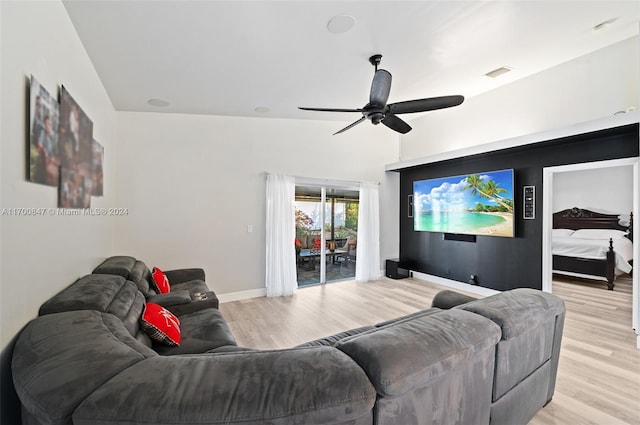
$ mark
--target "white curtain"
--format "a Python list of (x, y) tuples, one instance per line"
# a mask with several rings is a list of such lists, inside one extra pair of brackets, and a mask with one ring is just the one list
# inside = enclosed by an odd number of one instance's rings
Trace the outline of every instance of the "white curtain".
[(295, 212), (294, 208), (295, 194), (295, 178), (290, 176), (277, 174), (267, 174), (266, 191), (266, 289), (268, 297), (289, 296), (293, 294), (297, 287), (295, 248)]
[(363, 282), (377, 279), (381, 276), (380, 259), (380, 244), (379, 237), (380, 233), (379, 204), (379, 184), (370, 182), (360, 183), (358, 225), (358, 239), (356, 257), (357, 255), (355, 280)]

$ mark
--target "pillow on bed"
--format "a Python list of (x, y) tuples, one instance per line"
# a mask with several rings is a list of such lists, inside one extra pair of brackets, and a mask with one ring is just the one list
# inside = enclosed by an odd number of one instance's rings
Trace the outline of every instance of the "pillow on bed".
[(607, 240), (611, 238), (615, 240), (616, 239), (622, 239), (628, 233), (620, 230), (606, 229), (578, 229), (570, 236), (574, 238), (589, 239), (605, 239)]
[(552, 236), (555, 237), (566, 237), (571, 236), (574, 232), (574, 230), (568, 229), (552, 229)]

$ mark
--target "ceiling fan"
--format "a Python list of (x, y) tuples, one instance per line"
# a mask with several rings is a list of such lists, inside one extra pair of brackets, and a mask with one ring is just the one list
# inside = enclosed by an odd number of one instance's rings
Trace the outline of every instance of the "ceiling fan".
[(387, 70), (377, 68), (383, 58), (379, 53), (370, 57), (369, 61), (375, 68), (375, 72), (371, 87), (369, 103), (362, 108), (351, 109), (337, 108), (322, 108), (298, 107), (302, 110), (330, 112), (361, 112), (363, 117), (335, 133), (334, 135), (341, 133), (368, 119), (375, 125), (382, 123), (390, 129), (403, 134), (408, 133), (412, 128), (403, 120), (396, 115), (398, 114), (423, 112), (457, 106), (464, 102), (464, 97), (459, 95), (427, 98), (386, 104), (390, 91), (392, 76)]

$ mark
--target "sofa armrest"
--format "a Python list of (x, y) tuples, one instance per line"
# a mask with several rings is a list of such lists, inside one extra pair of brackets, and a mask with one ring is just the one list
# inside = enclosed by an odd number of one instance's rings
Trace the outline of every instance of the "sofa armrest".
[(94, 392), (73, 413), (73, 423), (79, 425), (92, 425), (150, 423), (161, 425), (182, 423), (195, 424), (269, 424), (274, 425), (297, 424), (343, 423), (363, 417), (369, 418), (375, 401), (375, 391), (362, 369), (344, 353), (329, 347), (316, 347), (274, 351), (262, 351), (166, 357), (145, 360), (127, 369)]
[(385, 326), (338, 342), (335, 346), (349, 355), (364, 369), (377, 391), (376, 414), (376, 425), (468, 424), (489, 424), (491, 412), (491, 393), (496, 344), (500, 337), (499, 327), (486, 318), (471, 313), (455, 310), (440, 310), (435, 313), (416, 317)]
[(168, 293), (154, 295), (147, 300), (149, 302), (155, 303), (160, 305), (166, 308), (170, 308), (172, 306), (190, 303), (192, 300), (190, 293), (186, 290), (179, 290), (177, 291), (172, 291)]
[(528, 288), (518, 288), (503, 292), (463, 305), (458, 308), (486, 317), (499, 325), (502, 331), (502, 339), (507, 340), (519, 337), (531, 329), (537, 328), (548, 319), (565, 314), (565, 304), (559, 297), (539, 290)]
[[(451, 371), (471, 362), (477, 353), (493, 350), (500, 338), (500, 330), (497, 325), (484, 317), (459, 310), (443, 310), (436, 313), (417, 317), (411, 320), (403, 321), (339, 341), (335, 346), (350, 356), (364, 369), (381, 397), (395, 397), (424, 386)], [(492, 365), (487, 374), (492, 373)]]
[(453, 307), (473, 301), (478, 300), (476, 298), (448, 290), (444, 290), (437, 293), (434, 297), (432, 301), (432, 307), (443, 309), (449, 309)]
[(24, 423), (72, 424), (71, 415), (79, 404), (102, 385), (132, 365), (150, 357), (159, 357), (152, 349), (139, 342), (127, 331), (122, 321), (112, 314), (99, 312), (95, 310), (78, 310), (44, 315), (31, 321), (19, 334), (13, 353), (11, 369), (14, 385), (22, 405)]
[[(517, 422), (527, 422), (544, 403), (550, 400), (554, 392), (565, 314), (565, 305), (563, 300), (555, 295), (531, 288), (517, 288), (462, 305), (456, 308), (474, 313), (490, 319), (501, 328), (501, 340), (497, 348), (493, 394), (493, 399), (497, 400), (521, 384), (536, 371), (542, 370), (542, 366), (549, 362), (548, 371), (541, 373), (547, 376), (545, 383), (521, 391), (520, 394), (527, 394), (529, 410), (529, 419)], [(539, 405), (535, 405), (534, 391), (541, 391), (546, 384), (547, 388), (543, 394), (539, 394)], [(517, 405), (517, 399), (509, 399)]]
[(175, 284), (189, 281), (194, 280), (200, 280), (205, 281), (205, 273), (203, 269), (199, 268), (188, 268), (184, 269), (180, 269), (164, 271), (164, 272), (168, 279), (170, 284)]

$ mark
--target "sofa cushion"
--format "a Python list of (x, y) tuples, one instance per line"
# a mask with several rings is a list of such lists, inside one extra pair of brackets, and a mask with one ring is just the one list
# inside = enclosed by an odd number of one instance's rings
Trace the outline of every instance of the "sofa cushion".
[(180, 320), (168, 310), (158, 304), (147, 302), (140, 321), (141, 327), (150, 337), (154, 341), (171, 346), (176, 346), (180, 345), (181, 338), (180, 329)]
[(236, 346), (237, 344), (228, 326), (219, 310), (212, 308), (208, 308), (196, 312), (180, 316), (181, 340), (180, 346), (172, 347), (156, 343), (153, 346), (154, 350), (162, 355), (194, 354), (201, 353), (223, 346), (228, 345)]
[(164, 270), (165, 274), (173, 286), (174, 284), (195, 280), (205, 281), (205, 271), (201, 268), (181, 268), (183, 269), (168, 270)]
[(218, 300), (214, 292), (197, 292), (191, 293), (187, 290), (183, 290), (179, 289), (166, 294), (160, 294), (149, 297), (147, 301), (158, 304), (166, 308), (178, 317), (208, 308), (218, 308)]
[(113, 256), (108, 258), (102, 263), (94, 269), (93, 274), (108, 274), (121, 276), (134, 282), (145, 297), (148, 297), (157, 293), (154, 289), (150, 287), (151, 274), (147, 266), (142, 262), (137, 260), (133, 257), (129, 256)]
[(131, 269), (128, 277), (127, 278), (135, 283), (138, 287), (138, 288), (142, 293), (147, 298), (158, 293), (153, 282), (152, 283), (153, 279), (151, 275), (151, 272), (144, 262), (137, 260), (134, 265)]
[[(375, 391), (361, 368), (344, 353), (328, 346), (296, 349), (164, 357), (149, 359), (128, 369), (92, 393), (73, 414), (74, 425), (149, 424), (159, 425), (192, 424), (282, 425), (341, 424), (358, 425), (372, 422), (371, 413), (376, 397)], [(364, 416), (369, 418), (367, 422), (357, 420)]]
[(175, 309), (179, 315), (210, 307), (215, 308), (219, 308), (219, 301), (215, 293), (209, 289), (203, 280), (196, 279), (198, 280), (191, 280), (171, 285), (172, 291), (188, 291), (192, 299), (191, 305), (186, 305), (176, 306)]
[(192, 295), (201, 293), (212, 292), (203, 280), (191, 280), (179, 283), (171, 284), (171, 292), (176, 291), (185, 290), (189, 291)]
[(94, 269), (93, 273), (100, 274), (107, 274), (118, 275), (123, 277), (128, 278), (130, 271), (136, 262), (136, 258), (129, 256), (113, 256), (108, 258), (102, 263)]
[(24, 409), (28, 412), (30, 417), (39, 419), (37, 423), (54, 425), (71, 424), (71, 414), (82, 401), (102, 385), (127, 368), (145, 359), (157, 356), (155, 352), (137, 341), (114, 315), (91, 310), (81, 310), (49, 314), (32, 320), (19, 335), (13, 352), (12, 369), (15, 387)]
[(169, 293), (158, 294), (151, 297), (146, 301), (158, 304), (162, 306), (171, 310), (171, 306), (191, 303), (192, 299), (191, 295), (188, 291), (184, 290), (176, 290)]
[(121, 320), (131, 335), (135, 336), (139, 329), (139, 319), (142, 313), (145, 301), (143, 296), (137, 289), (136, 285), (120, 276), (114, 275), (91, 274), (81, 278), (48, 300), (40, 307), (39, 315), (43, 315), (66, 311), (79, 310), (94, 310), (113, 314)]

